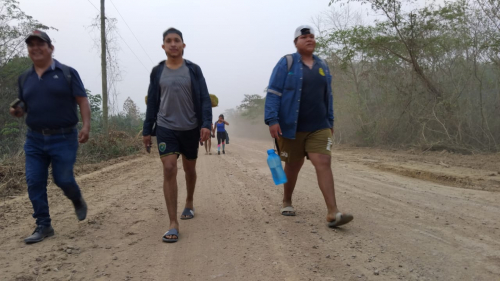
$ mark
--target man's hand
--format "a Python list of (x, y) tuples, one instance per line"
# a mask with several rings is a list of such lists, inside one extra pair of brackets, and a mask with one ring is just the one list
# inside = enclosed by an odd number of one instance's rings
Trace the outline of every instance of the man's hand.
[(13, 116), (19, 118), (23, 116), (24, 115), (24, 111), (21, 107), (17, 106), (15, 107), (17, 108), (14, 108), (10, 107), (9, 109), (9, 113)]
[(279, 138), (282, 134), (281, 129), (279, 124), (275, 124), (271, 126), (269, 126), (269, 130), (272, 138), (279, 139)]
[(152, 147), (151, 135), (146, 135), (148, 136), (143, 136), (143, 143), (147, 152), (149, 153), (150, 151), (151, 145)]
[(204, 142), (210, 138), (210, 130), (206, 128), (202, 128), (200, 132), (201, 142)]
[(89, 138), (89, 134), (90, 128), (86, 126), (85, 126), (80, 130), (78, 139), (79, 143), (83, 143), (82, 144), (87, 142)]
[(330, 128), (332, 135), (334, 134), (334, 128), (332, 128), (334, 127)]

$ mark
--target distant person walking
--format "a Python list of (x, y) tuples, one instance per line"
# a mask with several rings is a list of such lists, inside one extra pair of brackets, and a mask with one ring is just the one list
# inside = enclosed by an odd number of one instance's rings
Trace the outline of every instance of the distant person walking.
[(182, 33), (174, 28), (170, 28), (163, 33), (163, 48), (168, 59), (161, 62), (153, 68), (150, 77), (150, 83), (148, 91), (147, 109), (143, 129), (143, 141), (147, 150), (151, 145), (151, 136), (156, 134), (159, 152), (163, 166), (164, 180), (163, 189), (170, 222), (169, 229), (162, 237), (163, 242), (177, 242), (179, 238), (179, 224), (177, 218), (177, 196), (178, 192), (177, 177), (177, 159), (181, 155), (186, 180), (187, 196), (184, 210), (180, 219), (194, 219), (194, 194), (197, 177), (196, 170), (196, 162), (198, 155), (199, 141), (203, 142), (209, 139), (212, 119), (212, 107), (205, 79), (199, 66), (188, 60), (183, 59), (185, 45)]
[(270, 78), (265, 104), (265, 122), (269, 127), (271, 136), (277, 140), (277, 147), (282, 160), (285, 164), (285, 171), (288, 181), (284, 186), (283, 207), (280, 214), (293, 217), (296, 213), (292, 203), (292, 196), (297, 180), (298, 174), (304, 162), (304, 157), (310, 159), (317, 173), (318, 183), (326, 203), (327, 209), (326, 219), (330, 227), (336, 227), (347, 223), (354, 219), (352, 215), (340, 212), (337, 206), (335, 195), (333, 174), (331, 168), (331, 151), (334, 120), (333, 113), (333, 99), (331, 87), (332, 80), (328, 66), (323, 60), (313, 54), (316, 45), (314, 29), (309, 26), (304, 25), (297, 28), (294, 35), (294, 43), (298, 52), (282, 58), (275, 67)]
[[(204, 142), (204, 147), (205, 145), (206, 154), (204, 155), (212, 155), (211, 150), (211, 138), (210, 138)], [(212, 123), (211, 125), (211, 132), (213, 131), (213, 127), (214, 127)], [(211, 136), (213, 136), (212, 134)]]
[(220, 155), (220, 151), (221, 145), (222, 143), (222, 151), (224, 155), (225, 153), (225, 144), (227, 136), (227, 133), (225, 127), (227, 124), (229, 127), (229, 123), (224, 120), (224, 115), (220, 114), (218, 120), (213, 128), (213, 132), (215, 135), (215, 131), (217, 131), (218, 151), (218, 155)]
[[(84, 86), (76, 70), (63, 64), (52, 58), (54, 50), (51, 40), (45, 32), (34, 30), (26, 39), (28, 54), (34, 65), (18, 78), (18, 100), (11, 105), (10, 114), (16, 117), (23, 117), (26, 113), (27, 135), (24, 147), (26, 160), (25, 165), (28, 194), (34, 210), (33, 216), (36, 220), (37, 226), (32, 235), (24, 239), (26, 244), (37, 243), (55, 234), (51, 222), (47, 193), (47, 185), (49, 168), (52, 164), (52, 175), (55, 183), (73, 203), (78, 220), (85, 220), (87, 213), (87, 205), (75, 180), (73, 170), (76, 159), (79, 143), (86, 143), (89, 137), (90, 125), (90, 107)], [(77, 107), (78, 105), (83, 123), (82, 129), (78, 132), (76, 126), (78, 122)]]

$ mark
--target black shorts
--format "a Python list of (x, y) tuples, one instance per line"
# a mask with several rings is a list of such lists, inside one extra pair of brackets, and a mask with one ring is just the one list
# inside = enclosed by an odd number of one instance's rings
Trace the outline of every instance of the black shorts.
[(174, 154), (180, 155), (180, 154), (184, 155), (187, 159), (192, 160), (197, 159), (198, 155), (199, 144), (200, 136), (200, 130), (196, 128), (192, 130), (184, 131), (180, 131), (172, 130), (162, 127), (158, 126), (156, 134), (158, 146), (158, 150), (161, 158), (162, 157)]
[(226, 133), (225, 131), (223, 132), (217, 132), (217, 136), (218, 144), (221, 144), (222, 141), (223, 143), (226, 139)]

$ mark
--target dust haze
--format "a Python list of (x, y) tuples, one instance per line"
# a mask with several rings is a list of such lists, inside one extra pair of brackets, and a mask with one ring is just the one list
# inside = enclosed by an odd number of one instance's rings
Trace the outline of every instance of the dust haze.
[(231, 117), (226, 119), (230, 124), (229, 128), (226, 129), (231, 137), (235, 137), (256, 140), (269, 140), (269, 143), (271, 143), (272, 139), (269, 133), (268, 126), (264, 122), (264, 115), (262, 114), (256, 118), (251, 120), (245, 118), (241, 116), (229, 116)]

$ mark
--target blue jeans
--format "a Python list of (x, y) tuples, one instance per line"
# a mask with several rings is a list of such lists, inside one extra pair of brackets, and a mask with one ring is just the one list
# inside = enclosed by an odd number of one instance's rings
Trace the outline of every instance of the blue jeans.
[(80, 199), (82, 197), (80, 189), (75, 180), (73, 172), (73, 168), (76, 160), (76, 155), (78, 147), (78, 133), (76, 129), (70, 133), (51, 135), (44, 135), (40, 133), (28, 130), (26, 141), (24, 147), (26, 158), (26, 179), (28, 187), (28, 194), (33, 206), (34, 211), (33, 216), (36, 220), (37, 225), (51, 226), (51, 221), (47, 196), (47, 185), (49, 166), (52, 162), (52, 173), (55, 184), (62, 189), (65, 195), (72, 201)]

